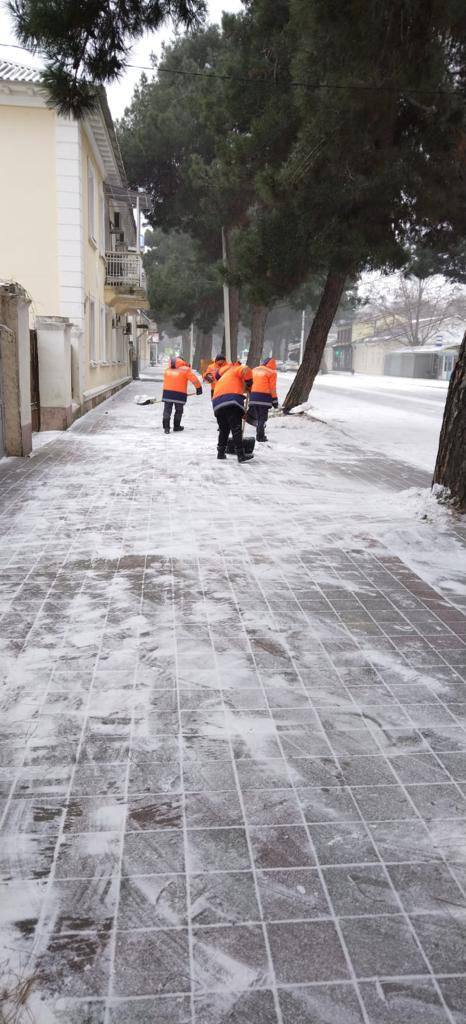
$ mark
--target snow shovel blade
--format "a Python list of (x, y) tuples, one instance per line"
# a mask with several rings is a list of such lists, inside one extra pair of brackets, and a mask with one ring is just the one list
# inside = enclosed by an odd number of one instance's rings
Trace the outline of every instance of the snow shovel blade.
[[(254, 451), (255, 443), (255, 437), (248, 437), (243, 439), (243, 446), (245, 454), (250, 454)], [(227, 441), (227, 454), (235, 454), (236, 450), (232, 437)]]
[(156, 404), (159, 400), (145, 396), (137, 396), (134, 403), (140, 406), (144, 406), (152, 404)]

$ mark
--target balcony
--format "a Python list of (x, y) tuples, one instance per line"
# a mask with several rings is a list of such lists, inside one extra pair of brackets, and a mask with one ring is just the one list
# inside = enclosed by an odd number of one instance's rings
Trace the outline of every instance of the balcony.
[(146, 295), (146, 282), (141, 253), (125, 251), (110, 251), (105, 254), (106, 269), (105, 286), (106, 303), (120, 314), (137, 309), (144, 309), (149, 307)]
[(141, 255), (137, 252), (113, 251), (105, 253), (106, 269), (106, 285), (110, 287), (126, 290), (133, 288), (145, 288), (145, 277)]

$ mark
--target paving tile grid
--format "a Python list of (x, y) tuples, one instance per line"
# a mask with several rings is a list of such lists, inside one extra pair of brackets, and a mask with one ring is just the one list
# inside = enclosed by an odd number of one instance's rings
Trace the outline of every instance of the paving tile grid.
[[(91, 415), (26, 465), (9, 465), (4, 473), (0, 597), (3, 677), (0, 736), (0, 924), (4, 945), (0, 961), (37, 974), (41, 997), (54, 1019), (106, 1023), (120, 1021), (207, 1022), (371, 1022), (464, 1021), (466, 1010), (466, 628), (462, 607), (452, 604), (378, 544), (349, 547), (330, 521), (326, 543), (303, 540), (310, 516), (299, 485), (289, 499), (290, 468), (281, 464), (276, 502), (258, 511), (252, 490), (236, 508), (237, 475), (221, 480), (206, 460), (201, 484), (194, 440), (177, 449), (176, 464), (167, 440), (133, 419), (132, 388)], [(204, 403), (192, 418), (201, 442), (212, 429)], [(322, 474), (310, 453), (305, 468), (311, 483)], [(282, 521), (285, 539), (277, 548), (274, 520)], [(269, 470), (257, 465), (259, 482)]]

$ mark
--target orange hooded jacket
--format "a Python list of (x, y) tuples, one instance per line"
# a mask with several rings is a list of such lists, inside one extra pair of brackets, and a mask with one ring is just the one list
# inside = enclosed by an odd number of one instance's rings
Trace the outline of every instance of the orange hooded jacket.
[(203, 380), (207, 382), (211, 385), (211, 394), (213, 397), (213, 393), (215, 385), (215, 376), (218, 370), (224, 371), (229, 365), (222, 356), (217, 356), (208, 366), (203, 376)]
[(194, 373), (189, 365), (184, 360), (179, 357), (174, 357), (170, 359), (169, 365), (164, 374), (162, 400), (184, 404), (187, 399), (187, 391), (188, 381), (190, 381), (195, 385), (197, 394), (202, 394), (202, 383)]
[(267, 358), (261, 365), (254, 368), (252, 372), (253, 376), (253, 383), (250, 398), (251, 405), (258, 405), (265, 406), (269, 408), (278, 403), (277, 394), (277, 381), (276, 360), (273, 358)]
[(248, 366), (244, 366), (239, 363), (235, 363), (224, 368), (222, 367), (217, 371), (213, 397), (213, 408), (215, 413), (221, 408), (233, 405), (243, 409), (245, 392), (252, 386), (252, 371)]

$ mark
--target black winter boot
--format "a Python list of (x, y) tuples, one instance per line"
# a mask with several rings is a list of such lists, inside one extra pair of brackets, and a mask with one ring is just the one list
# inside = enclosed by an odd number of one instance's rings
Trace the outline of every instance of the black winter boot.
[(165, 422), (163, 422), (163, 429), (166, 434), (169, 434), (170, 432), (170, 424)]
[(256, 438), (257, 442), (267, 442), (268, 438), (266, 436), (264, 431), (259, 431), (261, 432), (257, 432), (257, 434)]
[(174, 429), (173, 427), (174, 432), (180, 432), (184, 430), (184, 426), (180, 425), (174, 425)]
[(225, 450), (217, 448), (217, 459), (220, 460), (226, 460), (227, 458)]

